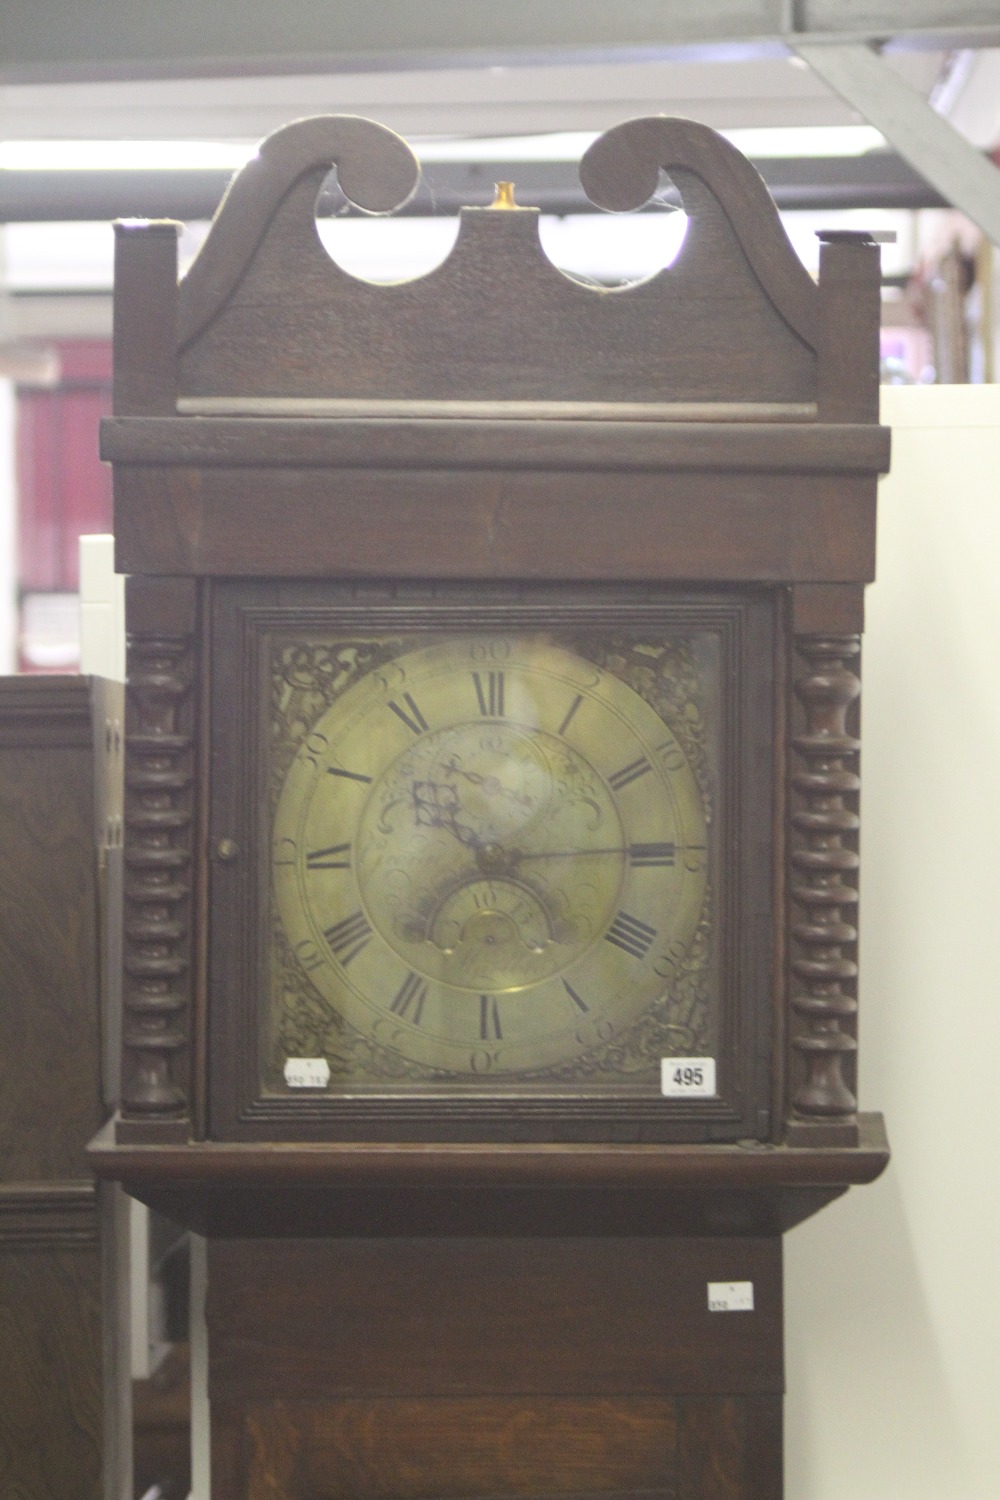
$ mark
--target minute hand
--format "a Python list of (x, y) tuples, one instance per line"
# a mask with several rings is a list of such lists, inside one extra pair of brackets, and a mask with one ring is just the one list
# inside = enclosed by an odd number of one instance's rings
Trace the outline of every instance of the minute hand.
[(518, 860), (540, 859), (577, 858), (599, 855), (616, 854), (620, 855), (629, 853), (628, 847), (618, 846), (569, 849), (556, 851), (526, 851), (516, 850), (512, 851), (512, 856)]
[(527, 859), (581, 858), (593, 855), (628, 855), (634, 864), (650, 866), (654, 865), (671, 866), (674, 862), (678, 846), (672, 842), (657, 843), (634, 843), (627, 846), (615, 846), (554, 851), (512, 851), (512, 858), (516, 861)]

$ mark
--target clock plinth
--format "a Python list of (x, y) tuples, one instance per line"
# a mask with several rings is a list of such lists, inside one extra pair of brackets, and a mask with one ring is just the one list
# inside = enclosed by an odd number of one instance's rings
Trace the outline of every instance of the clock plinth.
[(634, 287), (592, 288), (558, 272), (540, 250), (537, 210), (464, 210), (454, 253), (429, 277), (383, 288), (333, 265), (315, 234), (314, 200), (332, 164), (351, 202), (385, 212), (413, 191), (418, 167), (400, 139), (365, 121), (332, 117), (288, 126), (235, 181), (190, 272), (176, 282), (176, 225), (119, 226), (116, 268), (116, 394), (102, 449), (115, 466), (117, 560), (129, 576), (122, 1110), (91, 1147), (96, 1170), (209, 1239), (213, 1495), (340, 1493), (762, 1498), (781, 1494), (781, 1234), (886, 1165), (881, 1117), (856, 1113), (858, 696), (863, 587), (874, 576), (875, 482), (888, 463), (888, 434), (878, 426), (878, 250), (864, 235), (825, 242), (818, 286), (802, 271), (753, 168), (715, 133), (685, 120), (636, 120), (607, 133), (586, 155), (581, 178), (596, 204), (637, 209), (669, 170), (690, 218), (676, 264)]

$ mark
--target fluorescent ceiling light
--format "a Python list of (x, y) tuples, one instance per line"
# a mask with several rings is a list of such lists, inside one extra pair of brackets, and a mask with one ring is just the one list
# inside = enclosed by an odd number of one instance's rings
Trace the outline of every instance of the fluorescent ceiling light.
[(861, 155), (868, 151), (882, 149), (888, 146), (884, 136), (872, 126), (791, 126), (735, 129), (720, 132), (734, 145), (750, 158), (844, 157)]
[[(253, 156), (256, 148), (249, 144), (197, 141), (136, 141), (10, 140), (0, 142), (0, 169), (14, 171), (236, 170)], [(559, 132), (535, 135), (482, 138), (468, 137), (415, 139), (412, 144), (421, 162), (578, 162), (598, 134), (594, 132)], [(744, 153), (755, 158), (780, 157), (832, 157), (857, 155), (887, 146), (884, 137), (871, 126), (840, 127), (783, 127), (733, 130), (721, 132)]]
[(0, 140), (0, 169), (14, 171), (63, 171), (235, 170), (256, 154), (256, 147), (251, 145), (200, 141), (100, 141), (68, 140)]
[[(560, 132), (539, 135), (484, 138), (432, 138), (412, 141), (413, 148), (422, 162), (526, 162), (541, 161), (578, 162), (599, 132)], [(860, 155), (867, 151), (886, 148), (886, 139), (872, 126), (849, 126), (845, 127), (779, 127), (729, 130), (720, 132), (746, 155), (759, 158), (832, 157)]]
[(598, 138), (598, 132), (556, 132), (537, 135), (498, 137), (465, 137), (413, 139), (410, 143), (421, 162), (519, 162), (550, 161), (578, 162), (591, 143)]

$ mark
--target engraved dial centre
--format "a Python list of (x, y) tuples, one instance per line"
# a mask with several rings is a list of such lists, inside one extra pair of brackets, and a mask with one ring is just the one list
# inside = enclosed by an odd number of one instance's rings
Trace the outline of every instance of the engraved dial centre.
[(614, 913), (625, 863), (625, 841), (615, 804), (605, 784), (583, 756), (554, 734), (520, 725), (467, 722), (425, 735), (396, 759), (372, 788), (359, 827), (358, 884), (370, 918), (387, 943), (417, 972), (459, 987), (497, 991), (518, 989), (558, 974), (603, 933)]

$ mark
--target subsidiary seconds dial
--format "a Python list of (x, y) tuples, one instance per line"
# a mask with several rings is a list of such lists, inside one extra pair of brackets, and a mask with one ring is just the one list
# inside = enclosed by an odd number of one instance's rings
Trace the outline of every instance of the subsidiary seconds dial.
[(471, 1086), (484, 1075), (526, 1078), (541, 1069), (580, 1065), (659, 1004), (705, 913), (710, 839), (704, 798), (679, 740), (649, 702), (619, 677), (540, 632), (493, 638), (470, 634), (435, 636), (361, 678), (318, 717), (291, 764), (278, 799), (273, 830), (273, 890), (289, 947), (304, 978), (334, 1009), (351, 1036), (369, 1043), (352, 1048), (358, 1083), (376, 1083), (405, 1061), (437, 1082)]

